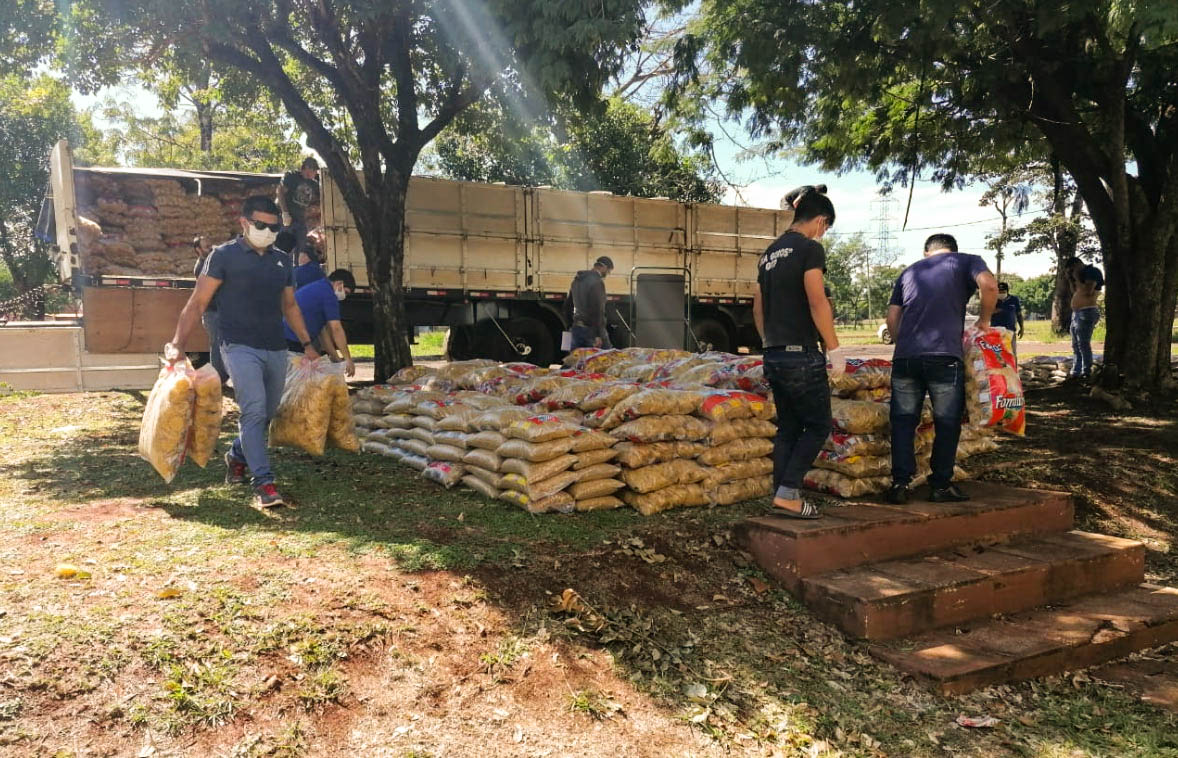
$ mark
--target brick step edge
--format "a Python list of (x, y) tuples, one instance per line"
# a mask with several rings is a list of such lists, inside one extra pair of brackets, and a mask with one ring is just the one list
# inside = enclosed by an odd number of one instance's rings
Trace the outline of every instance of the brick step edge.
[(1085, 597), (1066, 604), (979, 623), (958, 631), (935, 632), (892, 643), (878, 643), (868, 646), (872, 655), (923, 681), (942, 694), (962, 694), (991, 685), (1037, 678), (1100, 664), (1178, 640), (1178, 589), (1143, 583), (1131, 590)]
[(892, 639), (1002, 614), (1011, 614), (1091, 594), (1131, 587), (1144, 581), (1144, 544), (1135, 541), (1075, 531), (980, 548), (941, 552), (923, 558), (892, 561), (845, 569), (802, 580), (802, 600), (811, 612), (855, 638), (874, 640)]

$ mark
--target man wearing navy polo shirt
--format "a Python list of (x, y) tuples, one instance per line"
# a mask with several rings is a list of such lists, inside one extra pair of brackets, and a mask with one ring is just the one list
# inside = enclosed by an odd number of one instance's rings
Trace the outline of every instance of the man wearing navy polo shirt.
[(921, 418), (925, 394), (931, 398), (935, 433), (931, 459), (930, 502), (956, 502), (970, 499), (952, 483), (965, 400), (965, 368), (963, 358), (963, 339), (966, 305), (975, 290), (980, 290), (981, 308), (976, 327), (988, 328), (998, 294), (997, 282), (980, 256), (958, 253), (956, 240), (949, 234), (934, 234), (926, 240), (924, 258), (906, 268), (895, 283), (887, 315), (888, 332), (896, 336), (893, 360), (890, 411), (892, 454), (892, 485), (887, 494), (889, 503), (902, 504), (908, 501), (908, 487), (916, 473), (915, 434)]
[(284, 315), (309, 359), (317, 358), (294, 295), (290, 256), (272, 247), (280, 228), (278, 207), (270, 197), (255, 196), (245, 199), (239, 221), (243, 236), (212, 250), (193, 293), (181, 313), (172, 340), (163, 348), (166, 360), (173, 362), (184, 359), (183, 344), (216, 294), (218, 309), (218, 335), (224, 364), (233, 383), (240, 412), (239, 433), (226, 457), (228, 483), (244, 483), (247, 469), (251, 472), (257, 505), (266, 508), (286, 505), (275, 487), (266, 447), (268, 425), (278, 406), (284, 386), (288, 360), (283, 327)]
[[(347, 269), (338, 269), (326, 278), (321, 278), (296, 289), (295, 297), (314, 346), (317, 351), (330, 357), (333, 362), (337, 361), (337, 349), (345, 363), (345, 374), (350, 377), (355, 375), (355, 367), (347, 343), (341, 320), (339, 303), (356, 289), (355, 277)], [(287, 323), (285, 330), (288, 349), (299, 353), (302, 349), (291, 326)]]
[(1012, 351), (1017, 359), (1017, 340), (1022, 338), (1024, 330), (1024, 322), (1020, 297), (1010, 294), (1008, 282), (998, 282), (998, 299), (989, 324), (994, 327), (1002, 327), (1010, 331), (1012, 335)]

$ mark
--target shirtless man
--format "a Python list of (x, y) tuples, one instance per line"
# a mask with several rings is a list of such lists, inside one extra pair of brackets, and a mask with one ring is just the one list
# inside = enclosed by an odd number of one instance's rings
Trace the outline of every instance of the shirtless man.
[(1100, 309), (1098, 303), (1099, 293), (1104, 284), (1104, 276), (1097, 267), (1086, 264), (1078, 257), (1068, 259), (1065, 265), (1073, 290), (1071, 301), (1072, 320), (1070, 330), (1074, 355), (1074, 362), (1070, 374), (1070, 378), (1090, 379), (1093, 362), (1091, 344), (1092, 334), (1100, 318)]

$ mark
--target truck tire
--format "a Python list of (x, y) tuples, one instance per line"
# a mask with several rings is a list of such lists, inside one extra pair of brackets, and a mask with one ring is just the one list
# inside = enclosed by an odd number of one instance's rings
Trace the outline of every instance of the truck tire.
[(445, 359), (449, 361), (461, 361), (468, 360), (474, 357), (472, 346), (474, 341), (473, 328), (465, 326), (452, 326), (448, 331), (443, 344), (443, 351)]
[(711, 318), (703, 318), (692, 321), (692, 329), (696, 339), (702, 349), (723, 352), (732, 352), (734, 346), (732, 336), (727, 328), (718, 320)]

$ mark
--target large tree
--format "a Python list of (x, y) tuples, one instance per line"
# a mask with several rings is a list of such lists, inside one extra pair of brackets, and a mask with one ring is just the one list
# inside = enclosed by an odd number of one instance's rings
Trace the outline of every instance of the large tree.
[(1057, 160), (1076, 183), (1100, 239), (1108, 283), (1105, 302), (1108, 324), (1103, 381), (1113, 386), (1122, 380), (1145, 388), (1172, 387), (1170, 333), (1178, 290), (1178, 85), (1178, 17), (1172, 0), (932, 0), (912, 5), (885, 0), (702, 0), (693, 33), (681, 42), (678, 59), (683, 75), (676, 93), (684, 96), (694, 80), (713, 83), (706, 95), (719, 98), (756, 133), (770, 135), (782, 145), (801, 144), (805, 157), (830, 169), (871, 168), (888, 180), (907, 182), (925, 172), (951, 188), (968, 177), (1017, 165), (1026, 154)]
[(164, 47), (178, 50), (177, 61), (203, 57), (223, 69), (245, 72), (278, 98), (328, 168), (354, 218), (365, 253), (376, 321), (376, 377), (382, 379), (411, 360), (402, 290), (406, 191), (420, 152), (460, 114), (494, 88), (512, 94), (519, 105), (541, 111), (546, 94), (563, 93), (582, 103), (595, 96), (620, 66), (626, 49), (638, 37), (642, 24), (642, 0), (599, 0), (575, 3), (546, 0), (205, 0), (199, 3), (170, 0), (77, 0), (72, 7), (71, 55), (81, 84), (98, 82), (101, 72), (129, 59), (148, 63)]
[[(50, 151), (56, 140), (75, 135), (74, 116), (67, 86), (45, 74), (27, 79), (16, 73), (0, 77), (0, 222), (0, 261), (8, 271), (17, 296), (32, 293), (53, 279), (55, 272), (44, 245), (35, 238), (34, 227), (49, 178), (48, 163)], [(43, 318), (44, 298), (30, 298), (22, 309), (26, 317)]]

